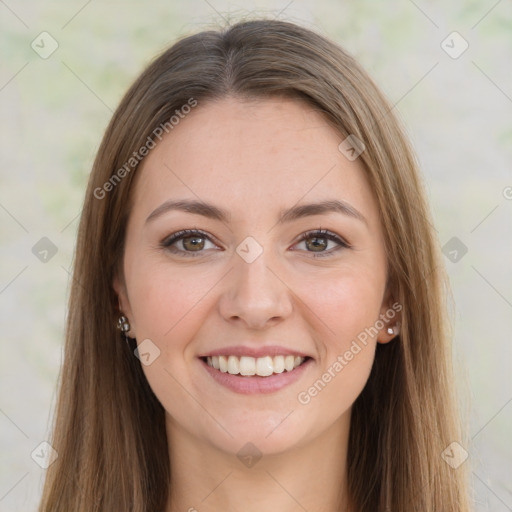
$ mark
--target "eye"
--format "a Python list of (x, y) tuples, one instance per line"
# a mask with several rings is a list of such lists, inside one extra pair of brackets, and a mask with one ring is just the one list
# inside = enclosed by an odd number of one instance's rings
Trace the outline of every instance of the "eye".
[[(174, 233), (162, 241), (160, 245), (167, 250), (175, 254), (194, 257), (200, 255), (204, 250), (207, 243), (211, 243), (214, 249), (216, 246), (207, 234), (199, 230), (194, 230), (186, 229)], [(320, 230), (309, 231), (301, 235), (298, 243), (305, 242), (306, 247), (313, 250), (306, 249), (306, 252), (311, 252), (314, 257), (326, 257), (343, 248), (350, 248), (350, 245), (337, 235), (327, 230), (318, 229)], [(337, 243), (337, 247), (327, 251), (329, 241)]]
[[(310, 231), (303, 234), (298, 242), (305, 242), (306, 247), (313, 249), (306, 252), (312, 252), (313, 257), (327, 257), (340, 250), (343, 248), (350, 248), (350, 245), (338, 236), (330, 231), (319, 229), (320, 230)], [(328, 251), (326, 249), (330, 241), (335, 242), (338, 246)]]
[[(206, 234), (198, 230), (187, 230), (189, 229), (179, 231), (171, 235), (162, 241), (160, 245), (173, 253), (188, 256), (195, 256), (200, 254), (205, 248), (206, 241), (214, 245)], [(182, 247), (179, 250), (174, 246), (175, 244)]]

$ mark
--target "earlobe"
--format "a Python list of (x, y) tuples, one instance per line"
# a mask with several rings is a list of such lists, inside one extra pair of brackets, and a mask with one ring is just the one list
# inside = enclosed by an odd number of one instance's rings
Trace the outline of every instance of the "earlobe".
[(392, 323), (387, 324), (384, 328), (380, 330), (377, 340), (377, 342), (383, 344), (388, 343), (397, 337), (400, 333), (400, 322), (392, 320)]
[(377, 340), (380, 343), (388, 343), (394, 339), (400, 334), (401, 328), (401, 315), (402, 305), (393, 299), (393, 295), (388, 289), (380, 314), (381, 328)]
[(123, 281), (118, 276), (114, 276), (112, 285), (118, 299), (118, 318), (115, 319), (118, 329), (127, 337), (132, 338), (136, 338), (133, 319), (129, 301), (127, 296), (126, 287)]
[(400, 333), (400, 321), (393, 321), (393, 323), (389, 324), (385, 329), (385, 334), (380, 335), (378, 341), (378, 342), (383, 343), (387, 343), (391, 341), (397, 337)]

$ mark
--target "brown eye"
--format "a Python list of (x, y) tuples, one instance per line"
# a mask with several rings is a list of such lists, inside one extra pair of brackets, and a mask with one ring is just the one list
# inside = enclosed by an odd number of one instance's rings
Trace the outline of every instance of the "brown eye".
[[(323, 257), (329, 256), (343, 248), (350, 248), (350, 245), (338, 236), (337, 235), (326, 230), (319, 230), (315, 231), (309, 232), (303, 234), (299, 242), (304, 242), (308, 252), (314, 253), (312, 257)], [(329, 241), (335, 242), (338, 246), (330, 250), (326, 250), (329, 244)]]
[(186, 237), (182, 238), (182, 244), (185, 249), (193, 251), (199, 250), (203, 249), (205, 244), (204, 241), (204, 237), (192, 236), (194, 237)]
[(161, 242), (161, 246), (173, 253), (188, 256), (195, 256), (191, 253), (201, 254), (205, 248), (206, 243), (208, 242), (214, 245), (206, 234), (195, 230), (182, 230), (171, 235)]
[(306, 247), (310, 248), (311, 250), (315, 252), (319, 252), (327, 248), (328, 244), (328, 242), (326, 238), (318, 237), (311, 237), (313, 238), (308, 238), (305, 240), (306, 244)]

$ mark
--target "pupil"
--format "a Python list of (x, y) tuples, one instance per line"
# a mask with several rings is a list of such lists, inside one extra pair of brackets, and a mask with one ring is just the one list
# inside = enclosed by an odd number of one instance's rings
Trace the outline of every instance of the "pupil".
[[(311, 239), (312, 240), (313, 240), (312, 244), (314, 248), (325, 248), (326, 246), (325, 239), (316, 237)], [(323, 239), (323, 243), (319, 243), (318, 241)]]
[(192, 247), (198, 248), (196, 247), (202, 248), (200, 247), (201, 245), (200, 240), (203, 238), (199, 237), (190, 237), (186, 239), (185, 238), (184, 245), (188, 244), (187, 243), (187, 242), (192, 244)]

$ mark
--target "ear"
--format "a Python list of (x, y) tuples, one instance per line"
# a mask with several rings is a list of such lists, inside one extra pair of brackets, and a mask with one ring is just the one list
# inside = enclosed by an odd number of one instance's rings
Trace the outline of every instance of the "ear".
[(118, 300), (118, 305), (119, 315), (124, 315), (127, 319), (130, 325), (130, 330), (125, 334), (130, 337), (134, 337), (134, 321), (129, 300), (128, 297), (125, 283), (124, 278), (116, 274), (113, 280), (112, 286), (117, 296)]
[(401, 313), (403, 306), (396, 300), (394, 298), (390, 288), (388, 286), (381, 308), (379, 316), (380, 321), (378, 325), (380, 327), (377, 339), (377, 343), (387, 343), (393, 340), (400, 334), (401, 322), (402, 318)]

